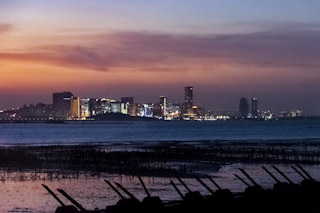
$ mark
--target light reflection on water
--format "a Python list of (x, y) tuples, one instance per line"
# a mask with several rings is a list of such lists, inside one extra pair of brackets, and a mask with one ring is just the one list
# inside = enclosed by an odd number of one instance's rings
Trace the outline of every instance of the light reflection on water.
[[(115, 204), (119, 198), (109, 187), (103, 180), (104, 178), (109, 180), (118, 182), (125, 186), (128, 190), (136, 195), (138, 199), (142, 199), (145, 195), (137, 177), (113, 175), (106, 175), (99, 178), (84, 178), (84, 177), (68, 179), (38, 180), (34, 180), (28, 179), (24, 181), (19, 181), (18, 179), (10, 178), (0, 182), (0, 212), (54, 212), (58, 204), (41, 185), (43, 183), (47, 185), (53, 190), (58, 193), (55, 189), (59, 188), (63, 189), (87, 209), (93, 209), (97, 207), (101, 209), (109, 205)], [(267, 188), (271, 188), (274, 182), (261, 168), (261, 165), (243, 164), (232, 164), (223, 166), (216, 171), (210, 172), (206, 171), (206, 173), (213, 177), (222, 188), (228, 188), (234, 192), (239, 192), (244, 190), (245, 186), (232, 175), (236, 173), (242, 176), (238, 169), (239, 167), (245, 169), (258, 183)], [(152, 195), (159, 195), (162, 200), (170, 200), (179, 199), (179, 197), (170, 184), (170, 178), (156, 177), (143, 177), (145, 183)], [(291, 169), (291, 165), (277, 165), (294, 182), (298, 183), (303, 179)], [(192, 190), (198, 190), (203, 194), (209, 194), (196, 180), (189, 178), (185, 178), (184, 180)], [(303, 166), (315, 179), (319, 180), (319, 173), (320, 165)], [(273, 172), (275, 176), (284, 182), (284, 179), (273, 170), (270, 165), (264, 165)], [(174, 181), (182, 191), (187, 192), (175, 179)], [(205, 182), (215, 190), (214, 186), (208, 180), (204, 179)], [(62, 201), (69, 205), (69, 203), (65, 198), (59, 195)]]

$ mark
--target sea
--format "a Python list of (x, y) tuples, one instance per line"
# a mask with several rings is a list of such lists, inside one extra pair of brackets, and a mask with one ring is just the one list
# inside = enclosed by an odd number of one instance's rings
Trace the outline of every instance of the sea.
[[(314, 143), (320, 140), (320, 119), (313, 119), (256, 121), (247, 120), (208, 121), (204, 122), (192, 121), (146, 121), (124, 122), (67, 122), (63, 124), (35, 123), (0, 123), (0, 146), (21, 146), (56, 145), (99, 144), (123, 146), (130, 144), (146, 144), (170, 142), (192, 142), (213, 143), (217, 141), (231, 142), (236, 141), (260, 143), (265, 143), (278, 141), (283, 142), (289, 141), (293, 143), (301, 141)], [(75, 178), (65, 178), (61, 177), (50, 180), (43, 178), (47, 175), (38, 173), (36, 178), (29, 178), (34, 177), (32, 173), (10, 172), (0, 171), (0, 212), (54, 212), (59, 204), (40, 184), (45, 184), (51, 188), (66, 205), (71, 203), (57, 192), (57, 188), (63, 189), (84, 207), (88, 209), (98, 208), (102, 209), (109, 205), (115, 204), (119, 199), (116, 193), (109, 188), (104, 179), (119, 182), (140, 199), (146, 196), (137, 177), (128, 175), (106, 174), (100, 177), (92, 176), (82, 176)], [(244, 168), (259, 184), (268, 189), (275, 183), (260, 167), (265, 166), (272, 170), (271, 164), (262, 165), (234, 163), (223, 165), (208, 165), (207, 174), (214, 178), (217, 183), (223, 188), (228, 188), (234, 192), (241, 192), (246, 188), (233, 174), (240, 174), (238, 168)], [(152, 195), (157, 196), (164, 200), (179, 200), (179, 196), (170, 184), (170, 178), (141, 176)], [(292, 170), (291, 165), (279, 164), (279, 168), (296, 183), (301, 182), (302, 178)], [(210, 193), (192, 178), (184, 178), (184, 180), (192, 190), (198, 191), (205, 196)], [(305, 165), (305, 169), (316, 179), (320, 181), (320, 165)], [(186, 192), (177, 180), (173, 180), (183, 192)], [(204, 180), (210, 187), (214, 188), (208, 180)], [(285, 181), (281, 176), (277, 175), (280, 180)]]
[(320, 139), (320, 119), (300, 119), (298, 120), (276, 120), (264, 121), (242, 120), (210, 121), (146, 121), (124, 122), (67, 122), (63, 124), (35, 123), (0, 123), (0, 145), (24, 145), (77, 144), (110, 144), (115, 143), (119, 144), (138, 143), (145, 143), (173, 141), (179, 142), (198, 141), (272, 141), (279, 140), (283, 141), (288, 140), (315, 140)]

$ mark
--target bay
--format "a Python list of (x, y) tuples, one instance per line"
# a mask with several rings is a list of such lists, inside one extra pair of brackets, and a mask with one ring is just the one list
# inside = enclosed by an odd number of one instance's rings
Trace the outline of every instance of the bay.
[(236, 140), (245, 141), (253, 140), (257, 141), (280, 140), (311, 140), (320, 139), (320, 119), (312, 119), (310, 120), (246, 121), (229, 120), (225, 121), (202, 122), (178, 121), (154, 121), (122, 122), (71, 122), (63, 124), (31, 123), (18, 123), (10, 124), (4, 123), (0, 124), (0, 145), (12, 145), (20, 144), (36, 145), (59, 144), (104, 143), (108, 144), (117, 143), (141, 143), (168, 141), (176, 141), (180, 142), (195, 141), (213, 141), (217, 140), (232, 141)]

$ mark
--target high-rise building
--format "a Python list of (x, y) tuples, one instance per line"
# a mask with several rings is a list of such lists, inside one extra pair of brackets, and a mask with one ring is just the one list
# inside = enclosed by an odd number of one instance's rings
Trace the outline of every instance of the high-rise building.
[(192, 114), (193, 102), (193, 87), (189, 86), (188, 86), (186, 87), (185, 88), (184, 103), (185, 113), (188, 114)]
[(136, 108), (134, 104), (134, 98), (132, 97), (122, 97), (121, 100), (122, 106), (121, 104), (122, 109), (121, 107), (121, 113), (124, 114), (128, 114), (132, 116), (135, 116), (136, 114)]
[(71, 118), (74, 119), (79, 119), (81, 118), (80, 105), (80, 98), (78, 97), (72, 97), (71, 100)]
[(128, 114), (129, 112), (128, 113), (129, 105), (131, 105), (127, 102), (125, 103), (121, 103), (121, 113), (124, 114)]
[(164, 96), (160, 96), (160, 103), (161, 113), (163, 117), (165, 117), (167, 113), (167, 98)]
[(258, 118), (258, 99), (253, 97), (251, 101), (252, 107), (251, 105), (252, 109), (251, 107), (252, 111), (252, 118)]
[(74, 95), (70, 92), (64, 92), (60, 93), (53, 93), (53, 108), (55, 117), (64, 118), (66, 118), (70, 116), (71, 106), (71, 99), (73, 96)]
[(247, 98), (242, 97), (241, 99), (240, 97), (239, 113), (240, 117), (242, 118), (246, 118), (248, 117), (249, 109), (249, 105), (247, 99)]
[(91, 116), (90, 98), (82, 98), (84, 99), (80, 99), (80, 107), (81, 119), (85, 119)]

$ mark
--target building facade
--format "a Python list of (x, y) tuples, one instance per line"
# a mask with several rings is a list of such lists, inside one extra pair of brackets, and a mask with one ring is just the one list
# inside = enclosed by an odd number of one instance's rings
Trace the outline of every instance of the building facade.
[(80, 98), (78, 97), (72, 97), (71, 100), (71, 119), (80, 119), (81, 117)]
[(239, 112), (239, 116), (242, 118), (247, 118), (249, 113), (249, 105), (247, 99), (247, 98), (242, 97), (241, 99), (240, 97)]
[(63, 92), (61, 93), (53, 93), (53, 104), (54, 116), (60, 118), (68, 118), (71, 114), (71, 100), (73, 96), (74, 95), (70, 92)]
[(183, 89), (185, 89), (184, 94), (184, 114), (192, 114), (193, 110), (193, 88), (192, 86), (188, 86)]
[(166, 117), (167, 113), (167, 98), (164, 96), (160, 96), (160, 105), (161, 115), (162, 117)]
[(258, 118), (259, 114), (258, 116), (258, 99), (256, 98), (252, 98), (251, 101), (251, 108), (252, 118)]

